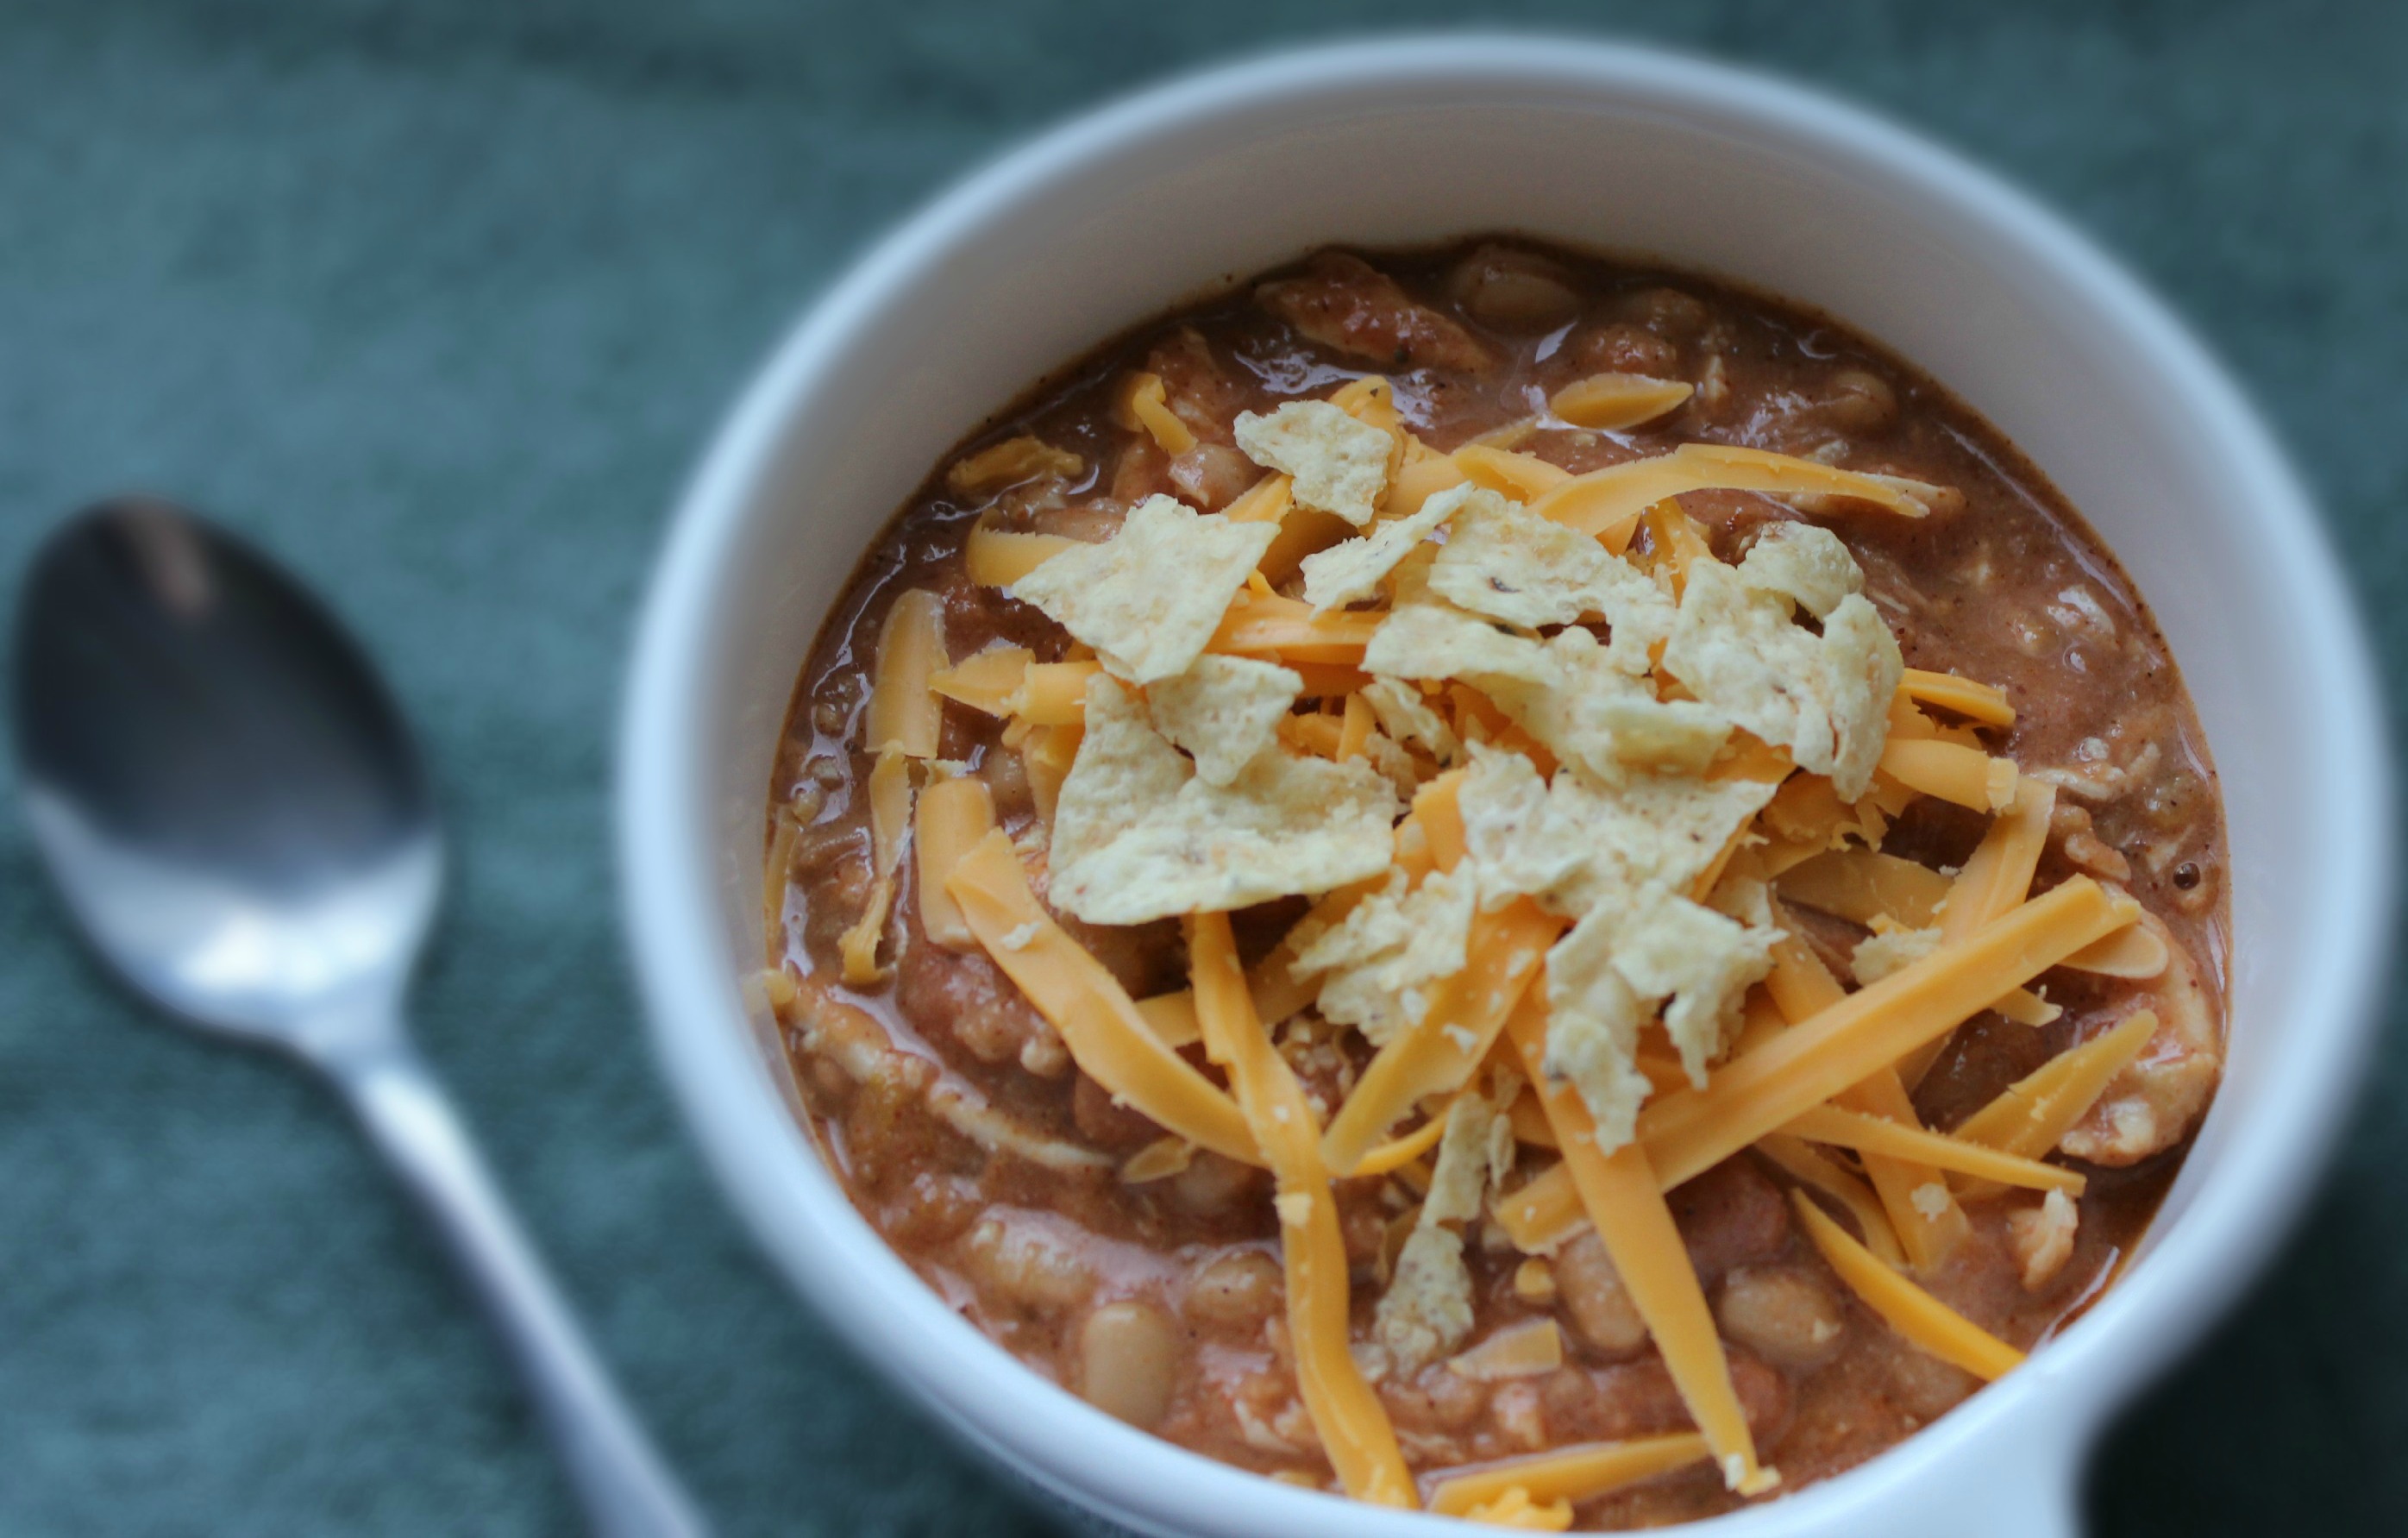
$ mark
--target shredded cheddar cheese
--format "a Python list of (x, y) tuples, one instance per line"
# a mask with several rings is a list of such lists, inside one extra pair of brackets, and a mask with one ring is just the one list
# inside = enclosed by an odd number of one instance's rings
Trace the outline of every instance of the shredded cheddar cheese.
[(1824, 1258), (1864, 1303), (1916, 1346), (1986, 1381), (1993, 1381), (2023, 1363), (2025, 1356), (1962, 1317), (1874, 1256), (1799, 1192), (1793, 1192), (1793, 1200), (1802, 1226)]
[(1642, 1144), (1629, 1143), (1610, 1156), (1598, 1153), (1594, 1125), (1576, 1093), (1545, 1078), (1546, 1014), (1542, 989), (1512, 1015), (1509, 1034), (1553, 1127), (1580, 1200), (1730, 1488), (1743, 1494), (1760, 1494), (1778, 1485), (1778, 1473), (1760, 1465), (1712, 1314)]
[(1350, 1496), (1374, 1503), (1410, 1508), (1419, 1502), (1385, 1410), (1362, 1375), (1349, 1347), (1350, 1272), (1327, 1171), (1321, 1161), (1312, 1110), (1293, 1072), (1273, 1047), (1254, 1013), (1225, 913), (1204, 913), (1190, 919), (1191, 977), (1207, 1055), (1227, 1072), (1244, 1119), (1278, 1182), (1289, 1326), (1300, 1392), (1325, 1450)]
[(936, 756), (941, 719), (941, 700), (930, 688), (931, 677), (946, 663), (942, 599), (933, 592), (912, 588), (896, 597), (882, 627), (870, 698), (866, 712), (864, 743), (873, 753), (892, 745), (911, 758), (925, 759)]
[(1262, 1161), (1248, 1126), (1230, 1099), (1154, 1035), (1112, 974), (1060, 928), (1031, 894), (1010, 839), (997, 828), (956, 865), (945, 886), (981, 945), (1057, 1031), (1078, 1065), (1112, 1095), (1194, 1143), (1249, 1164)]
[(2110, 895), (2087, 877), (2079, 877), (1980, 928), (1963, 943), (1946, 947), (1829, 1007), (1719, 1071), (1706, 1088), (1679, 1091), (1651, 1103), (1641, 1115), (1640, 1129), (1668, 1186), (1684, 1181), (1960, 1023), (2011, 989), (2131, 919), (2138, 905)]
[(1580, 1503), (1632, 1483), (1701, 1460), (1711, 1455), (1705, 1437), (1690, 1432), (1621, 1442), (1577, 1445), (1501, 1461), (1472, 1473), (1439, 1477), (1428, 1508), (1439, 1515), (1464, 1516), (1518, 1488), (1532, 1501)]

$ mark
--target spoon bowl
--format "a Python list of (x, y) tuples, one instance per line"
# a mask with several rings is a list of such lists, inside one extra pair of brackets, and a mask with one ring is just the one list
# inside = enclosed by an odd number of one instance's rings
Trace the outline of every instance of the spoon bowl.
[(15, 719), (28, 821), (66, 902), (106, 960), (141, 992), (191, 1023), (285, 1045), (363, 996), (397, 995), (437, 906), (441, 843), (424, 778), (404, 726), (373, 669), (328, 612), (247, 546), (151, 500), (103, 503), (64, 526), (36, 557), (20, 615)]
[(153, 499), (108, 501), (67, 522), (35, 557), (16, 626), (14, 732), (29, 823), (61, 895), (98, 953), (136, 991), (192, 1025), (300, 1056), (342, 1089), (372, 1140), (438, 1229), (514, 1358), (595, 1531), (620, 1538), (684, 1538), (704, 1529), (614, 1387), (401, 1024), (402, 995), (440, 893), (441, 840), (423, 772), (401, 716), (366, 659), (326, 610), (259, 553), (185, 511)]

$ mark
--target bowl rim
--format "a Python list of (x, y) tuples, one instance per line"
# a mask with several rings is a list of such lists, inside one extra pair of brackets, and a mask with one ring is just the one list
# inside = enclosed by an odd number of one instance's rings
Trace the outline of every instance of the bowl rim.
[(1994, 1447), (2054, 1491), (2027, 1497), (2059, 1525), (2071, 1516), (2072, 1475), (2102, 1419), (2207, 1327), (2271, 1258), (2329, 1160), (2372, 1043), (2392, 887), (2388, 747), (2374, 668), (2338, 564), (2303, 487), (2239, 390), (2181, 323), (2129, 274), (2056, 214), (1981, 167), (1871, 111), (1767, 75), (1650, 46), (1546, 35), (1438, 33), (1319, 44), (1209, 68), (1083, 113), (969, 174), (865, 252), (787, 334), (744, 389), (681, 496), (640, 623), (619, 740), (618, 832), (624, 905), (655, 1049), (691, 1131), (754, 1236), (829, 1321), (975, 1446), (1059, 1498), (1140, 1527), (1204, 1522), (1212, 1531), (1284, 1531), (1310, 1521), (1333, 1533), (1392, 1534), (1430, 1520), (1283, 1486), (1122, 1426), (1024, 1368), (922, 1286), (821, 1171), (763, 1155), (782, 1141), (813, 1160), (783, 1104), (763, 1081), (734, 977), (724, 975), (712, 858), (687, 837), (686, 809), (710, 795), (700, 767), (714, 597), (796, 408), (864, 317), (924, 280), (939, 257), (989, 219), (1060, 178), (1084, 176), (1125, 141), (1200, 130), (1257, 106), (1365, 84), (1545, 82), (1740, 122), (1913, 190), (1923, 221), (1950, 215), (2014, 246), (2127, 334), (2127, 342), (2200, 420), (2272, 530), (2262, 580), (2288, 595), (2302, 645), (2327, 665), (2306, 686), (2329, 698), (2327, 780), (2366, 837), (2336, 848), (2329, 924), (2303, 959), (2310, 993), (2249, 1137), (2135, 1270), (2020, 1371), (1861, 1465), (1781, 1500), (1694, 1525), (1733, 1538), (1869, 1517)]

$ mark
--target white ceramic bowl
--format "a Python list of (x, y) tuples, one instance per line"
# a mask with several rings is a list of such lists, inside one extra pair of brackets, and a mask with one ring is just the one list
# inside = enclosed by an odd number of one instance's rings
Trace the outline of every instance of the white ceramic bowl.
[(2392, 849), (2382, 703), (2332, 558), (2301, 487), (2229, 381), (2156, 302), (2065, 224), (1984, 173), (1884, 122), (1785, 84), (1651, 50), (1556, 40), (1453, 37), (1369, 43), (1285, 54), (1183, 80), (1079, 120), (974, 176), (872, 251), (782, 343), (723, 428), (679, 510), (643, 625), (624, 728), (621, 819), (627, 917), (662, 1057), (699, 1141), (760, 1241), (840, 1334), (974, 1446), (1085, 1513), (1144, 1533), (1388, 1535), (1437, 1531), (1432, 1518), (1372, 1510), (1243, 1474), (1123, 1427), (1022, 1369), (924, 1289), (858, 1215), (808, 1143), (748, 976), (761, 965), (759, 872), (772, 748), (799, 664), (861, 552), (942, 453), (1041, 375), (1181, 300), (1332, 241), (1398, 245), (1498, 228), (1662, 258), (1827, 309), (1933, 373), (2016, 441), (2095, 524), (2151, 602), (2185, 670), (2219, 765), (2229, 821), (2235, 940), (2230, 1062), (2225, 1085), (2141, 1256), (2099, 1305), (2017, 1372), (1894, 1449), (1845, 1475), (1709, 1525), (1716, 1534), (2042, 1534), (2073, 1531), (2080, 1461), (2102, 1419), (2205, 1327), (2277, 1245), (2322, 1165), (2369, 1039)]

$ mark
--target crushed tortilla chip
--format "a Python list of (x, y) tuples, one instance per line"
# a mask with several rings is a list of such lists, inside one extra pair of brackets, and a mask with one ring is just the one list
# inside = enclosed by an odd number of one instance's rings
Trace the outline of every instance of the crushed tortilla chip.
[(1593, 1117), (1599, 1152), (1610, 1153), (1630, 1142), (1637, 1116), (1653, 1085), (1635, 1064), (1639, 1036), (1649, 1011), (1612, 963), (1612, 927), (1608, 916), (1593, 916), (1557, 941), (1546, 959), (1545, 980), (1550, 1014), (1543, 1068), (1549, 1078), (1570, 1082)]
[(1583, 832), (1565, 822), (1531, 762), (1523, 755), (1475, 744), (1457, 798), (1457, 811), (1463, 824), (1468, 865), (1476, 872), (1483, 907), (1493, 911), (1518, 896), (1546, 894), (1572, 875), (1587, 857), (1579, 841)]
[(1862, 797), (1887, 738), (1889, 704), (1904, 668), (1896, 640), (1862, 595), (1844, 596), (1824, 617), (1819, 638), (1792, 623), (1790, 597), (1752, 584), (1737, 570), (1709, 558), (1692, 562), (1675, 625), (1663, 654), (1662, 668), (1697, 697), (1768, 743), (1787, 748), (1799, 768), (1830, 777), (1842, 800)]
[(1227, 608), (1279, 531), (1275, 524), (1235, 524), (1219, 514), (1198, 514), (1172, 497), (1155, 495), (1130, 510), (1119, 532), (1102, 545), (1076, 545), (1051, 557), (1008, 590), (1011, 597), (1034, 604), (1094, 650), (1110, 673), (1143, 684), (1182, 673), (1202, 652)]
[(1462, 756), (1464, 747), (1453, 730), (1412, 685), (1391, 677), (1375, 676), (1359, 691), (1373, 712), (1383, 732), (1400, 743), (1419, 745), (1441, 766), (1451, 765)]
[(1089, 682), (1083, 728), (1069, 772), (1055, 802), (1049, 851), (1049, 868), (1057, 872), (1096, 854), (1135, 828), (1150, 809), (1171, 801), (1195, 771), (1174, 745), (1155, 729), (1140, 697), (1108, 679), (1098, 678)]
[(1774, 793), (1772, 783), (1744, 779), (1713, 782), (1673, 775), (1635, 775), (1617, 786), (1600, 786), (1559, 771), (1550, 788), (1550, 805), (1573, 831), (1570, 836), (1589, 857), (1549, 898), (1562, 912), (1578, 915), (1602, 902), (1627, 903), (1646, 887), (1684, 894), (1714, 863), (1733, 835)]
[(1290, 970), (1299, 978), (1322, 974), (1318, 1006), (1326, 1018), (1358, 1028), (1374, 1045), (1383, 1045), (1426, 1016), (1436, 983), (1467, 966), (1469, 931), (1478, 884), (1470, 871), (1459, 869), (1454, 873), (1434, 873), (1411, 891), (1402, 870), (1391, 870), (1386, 888), (1355, 904), (1340, 922), (1297, 938)]
[(1376, 524), (1364, 538), (1346, 540), (1303, 558), (1304, 598), (1318, 612), (1374, 597), (1380, 584), (1399, 563), (1473, 496), (1495, 496), (1467, 483), (1432, 496), (1413, 513)]
[(1464, 610), (1524, 627), (1570, 624), (1589, 615), (1602, 616), (1612, 628), (1612, 655), (1620, 669), (1636, 677), (1648, 669), (1650, 648), (1669, 637), (1676, 615), (1672, 602), (1645, 573), (1605, 550), (1596, 539), (1531, 513), (1492, 493), (1468, 503), (1455, 518), (1449, 539), (1430, 570), (1430, 589)]
[(1373, 632), (1366, 648), (1363, 668), (1370, 673), (1426, 680), (1507, 678), (1545, 688), (1555, 676), (1540, 641), (1436, 598), (1409, 599), (1400, 592), (1396, 607)]
[(1377, 503), (1387, 484), (1388, 467), (1397, 440), (1385, 430), (1361, 422), (1341, 408), (1326, 401), (1287, 401), (1267, 415), (1244, 411), (1236, 420), (1234, 432), (1238, 447), (1259, 466), (1293, 476), (1293, 496), (1297, 506), (1334, 513), (1358, 527), (1370, 522)]
[(1101, 674), (1088, 684), (1085, 732), (1057, 803), (1049, 898), (1055, 907), (1090, 923), (1129, 925), (1180, 913), (1234, 910), (1279, 897), (1323, 892), (1378, 875), (1391, 864), (1397, 793), (1380, 772), (1362, 761), (1334, 762), (1275, 751), (1256, 755), (1226, 786), (1206, 783), (1154, 727), (1140, 697)]
[(1719, 711), (1692, 700), (1660, 700), (1651, 685), (1621, 669), (1612, 653), (1588, 631), (1573, 625), (1544, 642), (1548, 682), (1539, 686), (1518, 678), (1485, 681), (1492, 698), (1561, 761), (1576, 764), (1602, 782), (1617, 783), (1629, 766), (1689, 774), (1703, 773), (1727, 740), (1731, 724)]
[(1413, 1228), (1398, 1257), (1393, 1280), (1376, 1307), (1372, 1334), (1395, 1366), (1409, 1373), (1455, 1348), (1468, 1335), (1474, 1322), (1473, 1286), (1463, 1258), (1463, 1242), (1459, 1228), (1479, 1216), (1489, 1174), (1489, 1145), (1498, 1111), (1489, 1100), (1468, 1088), (1450, 1103), (1429, 1187)]
[(1184, 672), (1148, 686), (1147, 710), (1159, 731), (1193, 756), (1198, 777), (1211, 784), (1226, 785), (1258, 755), (1275, 745), (1277, 723), (1287, 713), (1302, 689), (1302, 678), (1293, 669), (1257, 659), (1207, 654), (1197, 658)]
[(1941, 944), (1942, 931), (1938, 927), (1919, 928), (1884, 921), (1878, 915), (1873, 927), (1875, 932), (1858, 943), (1851, 956), (1851, 969), (1860, 985), (1869, 985), (1932, 954)]
[(1730, 917), (1681, 897), (1656, 892), (1620, 926), (1612, 966), (1643, 999), (1669, 999), (1662, 1021), (1693, 1085), (1704, 1085), (1709, 1063), (1718, 1057), (1740, 1025), (1746, 990), (1769, 972), (1778, 931), (1750, 928)]
[(1788, 523), (1773, 525), (1759, 537), (1737, 568), (1741, 581), (1752, 588), (1787, 597), (1820, 620), (1829, 615), (1849, 596), (1863, 591), (1863, 572), (1842, 542), (1829, 531), (1812, 525)]

